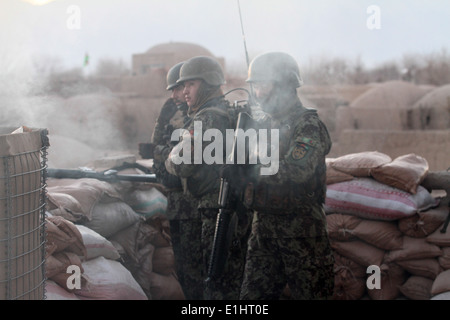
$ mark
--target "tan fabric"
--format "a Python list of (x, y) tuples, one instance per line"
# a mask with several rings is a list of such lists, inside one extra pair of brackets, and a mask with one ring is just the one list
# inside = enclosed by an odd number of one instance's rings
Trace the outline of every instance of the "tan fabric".
[(429, 243), (423, 238), (413, 238), (406, 236), (404, 236), (402, 249), (392, 250), (386, 253), (385, 260), (387, 262), (392, 262), (404, 260), (420, 259), (431, 258), (435, 258), (442, 255), (442, 250), (437, 246), (433, 244)]
[(418, 187), (424, 179), (429, 169), (428, 161), (424, 158), (412, 153), (410, 154), (404, 155), (394, 159), (392, 162), (385, 164), (377, 168), (372, 169), (371, 172), (372, 177), (380, 182), (414, 194), (416, 193)]
[(371, 220), (363, 220), (353, 229), (353, 235), (358, 238), (376, 247), (381, 249), (388, 250), (401, 249), (403, 245), (403, 234), (398, 230), (396, 222), (381, 221)]
[(48, 185), (47, 192), (51, 193), (55, 192), (68, 194), (77, 199), (80, 204), (84, 214), (89, 221), (92, 217), (92, 211), (95, 205), (99, 202), (105, 202), (103, 203), (122, 200), (122, 197), (117, 192), (112, 185), (104, 181), (100, 181), (96, 179), (83, 178), (81, 179), (48, 179), (47, 183)]
[(404, 283), (406, 278), (406, 274), (404, 270), (399, 266), (393, 263), (391, 264), (384, 264), (380, 266), (381, 274), (381, 282), (380, 289), (368, 289), (368, 294), (371, 299), (376, 300), (392, 300), (398, 297), (400, 293), (399, 286)]
[(362, 220), (361, 218), (354, 216), (350, 215), (338, 214), (331, 214), (326, 216), (328, 233), (330, 238), (334, 240), (341, 241), (347, 241), (355, 239), (353, 231), (358, 225)]
[(335, 271), (335, 285), (333, 295), (333, 300), (358, 300), (363, 296), (366, 290), (366, 268), (343, 256), (335, 252), (334, 254), (335, 258), (334, 273)]
[(403, 268), (408, 272), (413, 275), (424, 277), (434, 280), (439, 273), (443, 271), (437, 259), (433, 258), (427, 258), (423, 259), (414, 259), (410, 260), (396, 261), (397, 264)]
[(450, 245), (450, 228), (447, 228), (447, 230), (445, 233), (441, 233), (441, 230), (443, 226), (443, 224), (438, 228), (433, 232), (433, 233), (426, 237), (426, 241), (433, 244), (437, 245), (441, 247), (449, 247)]
[(331, 166), (335, 169), (342, 172), (346, 173), (355, 177), (369, 177), (372, 170), (383, 165), (391, 162), (392, 160), (389, 156), (383, 153), (376, 151), (368, 151), (366, 152), (362, 152), (349, 154), (339, 157), (335, 159), (331, 162)]
[(73, 252), (82, 257), (86, 257), (86, 251), (81, 234), (75, 225), (71, 222), (59, 216), (55, 216), (46, 218), (47, 242), (47, 255), (53, 254), (55, 252), (60, 252), (64, 250)]
[(448, 207), (441, 202), (438, 208), (432, 208), (422, 212), (419, 212), (409, 217), (403, 218), (398, 221), (398, 227), (401, 232), (406, 235), (412, 237), (419, 238), (423, 238), (431, 234), (442, 226), (448, 215)]
[(331, 158), (326, 158), (326, 183), (328, 184), (332, 184), (350, 180), (354, 179), (353, 178), (353, 176), (349, 174), (339, 171), (332, 167), (331, 163), (335, 160)]
[(438, 275), (434, 281), (431, 289), (431, 293), (433, 296), (444, 292), (450, 291), (450, 270), (445, 270), (447, 271), (442, 272)]
[(407, 279), (405, 283), (400, 286), (399, 289), (403, 295), (409, 299), (414, 300), (429, 300), (431, 297), (431, 289), (433, 284), (433, 280), (423, 277), (416, 276), (412, 276)]
[(441, 267), (445, 270), (450, 269), (450, 247), (443, 247), (442, 250), (442, 256), (438, 257), (438, 261)]
[(361, 265), (367, 267), (371, 265), (375, 265), (380, 266), (383, 260), (385, 253), (385, 251), (377, 248), (371, 245), (359, 240), (344, 242), (338, 241), (332, 241), (331, 245), (333, 249), (343, 256), (348, 258)]

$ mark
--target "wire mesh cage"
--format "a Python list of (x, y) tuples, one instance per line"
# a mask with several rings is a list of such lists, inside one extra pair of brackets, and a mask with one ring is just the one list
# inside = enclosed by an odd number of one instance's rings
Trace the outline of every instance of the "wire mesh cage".
[(46, 171), (48, 139), (46, 129), (29, 129), (25, 130), (20, 130), (10, 134), (0, 134), (0, 300), (39, 300), (45, 298), (45, 216), (46, 194)]

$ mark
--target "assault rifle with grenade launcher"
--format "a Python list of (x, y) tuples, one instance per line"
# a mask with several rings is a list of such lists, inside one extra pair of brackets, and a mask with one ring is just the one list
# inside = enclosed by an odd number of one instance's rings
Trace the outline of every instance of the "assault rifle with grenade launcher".
[[(208, 287), (221, 276), (225, 267), (227, 260), (233, 232), (232, 223), (234, 213), (239, 214), (239, 210), (247, 210), (243, 206), (242, 196), (243, 186), (243, 180), (247, 179), (248, 160), (249, 156), (247, 147), (246, 151), (244, 164), (237, 164), (237, 151), (239, 139), (243, 138), (239, 136), (245, 128), (254, 127), (255, 123), (252, 116), (253, 112), (253, 89), (250, 84), (250, 92), (245, 89), (240, 88), (232, 90), (228, 93), (235, 90), (246, 90), (249, 98), (246, 104), (241, 105), (236, 101), (232, 110), (231, 119), (236, 119), (235, 133), (233, 143), (232, 151), (228, 158), (232, 164), (230, 165), (224, 165), (221, 176), (219, 196), (218, 200), (219, 210), (217, 215), (215, 231), (210, 259), (207, 274), (206, 284)], [(249, 59), (243, 26), (239, 0), (237, 0), (247, 65), (249, 68)]]
[(225, 164), (222, 169), (218, 202), (219, 207), (217, 217), (212, 249), (207, 274), (206, 285), (210, 286), (212, 281), (216, 281), (222, 274), (226, 264), (228, 256), (234, 229), (233, 226), (233, 216), (236, 212), (237, 216), (241, 210), (247, 210), (243, 205), (241, 200), (242, 190), (242, 179), (246, 179), (246, 165), (248, 157), (248, 152), (245, 156), (244, 164), (237, 164), (237, 155), (238, 141), (243, 138), (239, 136), (250, 124), (253, 120), (251, 114), (251, 108), (249, 104), (241, 105), (236, 101), (232, 110), (235, 111), (236, 125), (232, 151), (228, 158), (230, 164)]

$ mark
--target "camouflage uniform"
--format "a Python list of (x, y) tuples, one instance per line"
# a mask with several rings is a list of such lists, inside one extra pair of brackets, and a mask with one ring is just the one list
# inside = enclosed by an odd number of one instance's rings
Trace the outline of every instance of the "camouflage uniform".
[(171, 237), (175, 260), (176, 270), (179, 282), (184, 292), (186, 299), (197, 300), (203, 298), (203, 288), (202, 284), (203, 278), (202, 267), (198, 260), (202, 257), (200, 241), (194, 241), (201, 232), (201, 221), (197, 211), (196, 199), (192, 198), (189, 194), (184, 193), (179, 178), (169, 174), (165, 168), (165, 161), (173, 145), (170, 144), (170, 136), (173, 130), (183, 127), (187, 116), (187, 104), (177, 106), (170, 97), (165, 103), (157, 120), (152, 139), (155, 146), (156, 144), (153, 169), (161, 183), (165, 186), (168, 205), (166, 213), (170, 223)]
[[(221, 164), (183, 164), (176, 165), (171, 161), (167, 161), (166, 167), (181, 178), (186, 191), (198, 201), (198, 211), (201, 216), (202, 225), (201, 236), (202, 256), (201, 260), (204, 280), (206, 279), (208, 267), (212, 249), (218, 210), (218, 202), (220, 182), (220, 174)], [(248, 213), (239, 215), (235, 214), (237, 221), (234, 226), (234, 233), (226, 267), (221, 278), (213, 282), (209, 288), (205, 288), (204, 299), (238, 299), (245, 260), (246, 246), (248, 231), (250, 226)], [(226, 109), (228, 104), (221, 96), (210, 100), (200, 107), (186, 127), (192, 137), (191, 141), (193, 146), (194, 135), (201, 134), (194, 131), (194, 122), (202, 122), (202, 134), (209, 129), (218, 129), (225, 138), (225, 131), (232, 126)], [(203, 142), (203, 151), (207, 145), (207, 142)], [(225, 143), (224, 145), (224, 156), (225, 154)]]
[(329, 241), (325, 214), (323, 209), (326, 193), (326, 171), (325, 158), (332, 146), (328, 131), (315, 110), (305, 109), (294, 90), (302, 84), (295, 60), (283, 53), (274, 53), (260, 56), (253, 61), (250, 68), (248, 81), (261, 82), (265, 80), (273, 81), (273, 89), (261, 97), (261, 108), (265, 111), (270, 111), (270, 129), (279, 129), (279, 171), (273, 175), (256, 175), (255, 180), (247, 185), (244, 195), (244, 203), (255, 210), (248, 247), (244, 277), (240, 298), (246, 300), (279, 299), (287, 283), (294, 299), (327, 299), (332, 297), (334, 285), (334, 259)]

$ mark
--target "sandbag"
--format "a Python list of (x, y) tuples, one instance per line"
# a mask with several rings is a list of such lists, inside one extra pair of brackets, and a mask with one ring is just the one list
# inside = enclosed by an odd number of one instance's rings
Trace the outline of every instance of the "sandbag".
[(442, 255), (439, 257), (438, 258), (439, 265), (445, 270), (450, 269), (450, 247), (443, 247), (442, 250)]
[(335, 252), (334, 254), (335, 260), (334, 269), (335, 279), (334, 283), (333, 300), (357, 300), (364, 296), (366, 289), (366, 268), (343, 256)]
[(80, 289), (74, 289), (74, 293), (81, 299), (114, 300), (148, 300), (147, 296), (128, 270), (123, 265), (117, 261), (111, 260), (100, 256), (100, 257), (83, 262), (83, 266), (84, 270), (83, 277), (87, 281), (81, 287)]
[(411, 237), (422, 238), (426, 237), (430, 235), (441, 227), (445, 221), (448, 215), (448, 207), (441, 201), (438, 207), (429, 209), (425, 211), (419, 212), (409, 217), (403, 218), (398, 220), (398, 227), (401, 232), (406, 235)]
[(104, 237), (107, 238), (120, 231), (130, 226), (140, 220), (140, 216), (134, 212), (134, 211), (127, 203), (120, 201), (116, 202), (106, 203), (97, 203), (92, 210), (92, 219), (84, 224), (84, 225), (100, 234)]
[(370, 177), (371, 170), (379, 167), (392, 161), (391, 157), (383, 153), (376, 151), (364, 151), (366, 152), (361, 152), (344, 155), (334, 159), (330, 164), (332, 168), (350, 175), (356, 177)]
[(354, 241), (349, 241), (345, 242), (339, 241), (331, 241), (331, 246), (336, 252), (345, 257), (365, 267), (372, 265), (380, 266), (383, 261), (385, 251), (375, 247), (360, 240), (356, 240)]
[(441, 228), (438, 228), (438, 229), (431, 234), (432, 235), (427, 236), (426, 241), (433, 244), (437, 245), (441, 247), (449, 247), (450, 245), (450, 230), (444, 233), (441, 233)]
[(152, 188), (147, 190), (136, 190), (131, 193), (127, 198), (127, 202), (133, 209), (137, 213), (141, 215), (146, 219), (151, 217), (157, 214), (165, 214), (167, 209), (167, 199), (165, 195), (160, 192), (157, 188)]
[(120, 258), (120, 254), (110, 241), (102, 236), (98, 233), (91, 229), (83, 225), (75, 225), (78, 229), (82, 237), (84, 245), (86, 249), (86, 261), (97, 257), (102, 256), (108, 259), (116, 260)]
[(335, 169), (331, 165), (335, 159), (333, 158), (326, 158), (326, 184), (331, 184), (352, 180), (353, 176), (351, 175)]
[(442, 250), (437, 246), (433, 244), (429, 243), (423, 238), (412, 238), (404, 235), (403, 240), (403, 248), (394, 250), (388, 251), (385, 256), (385, 262), (392, 262), (404, 260), (422, 259), (431, 258), (436, 258), (442, 255)]
[(371, 176), (376, 180), (380, 182), (405, 191), (415, 194), (419, 185), (421, 184), (429, 170), (429, 166), (426, 159), (413, 153), (395, 158), (392, 162), (384, 164), (371, 170)]
[(427, 190), (421, 186), (418, 187), (418, 191), (414, 195), (410, 193), (381, 183), (371, 178), (356, 178), (352, 180), (327, 186), (326, 197), (324, 207), (326, 214), (334, 213), (349, 214), (367, 219), (391, 221), (400, 219), (411, 216), (418, 212), (424, 211), (439, 205), (439, 199), (434, 199)]
[(57, 216), (61, 216), (70, 221), (75, 223), (79, 222), (81, 223), (87, 221), (87, 217), (84, 215), (83, 210), (80, 204), (77, 199), (69, 194), (56, 192), (47, 193), (48, 202), (47, 200), (47, 209), (52, 215)]
[(167, 275), (175, 273), (175, 259), (173, 249), (170, 245), (170, 247), (163, 247), (155, 248), (153, 255), (152, 266), (153, 264), (153, 272), (155, 272), (163, 275)]
[(137, 255), (139, 258), (139, 265), (132, 273), (134, 277), (141, 287), (145, 293), (148, 299), (152, 300), (153, 298), (151, 290), (151, 276), (153, 272), (153, 256), (155, 249), (155, 247), (149, 243), (143, 247), (139, 249)]
[(152, 300), (184, 300), (185, 298), (182, 288), (174, 274), (168, 275), (163, 275), (153, 272), (150, 277)]
[(376, 247), (384, 250), (388, 250), (401, 249), (403, 245), (403, 234), (399, 231), (395, 222), (370, 220), (363, 219), (353, 230), (353, 235), (358, 238)]
[(447, 270), (442, 272), (438, 275), (434, 281), (431, 290), (432, 297), (433, 296), (446, 292), (450, 291), (450, 270)]
[(399, 289), (402, 294), (409, 299), (414, 300), (428, 300), (432, 297), (431, 293), (432, 283), (433, 285), (433, 280), (424, 277), (414, 276), (410, 276), (405, 282), (405, 283), (400, 286), (399, 285)]
[(431, 298), (430, 300), (450, 300), (450, 291), (446, 291), (448, 292), (444, 292), (436, 295)]
[(413, 275), (424, 277), (434, 280), (437, 276), (437, 275), (443, 271), (441, 266), (436, 258), (425, 258), (421, 259), (401, 260), (394, 262), (403, 268), (406, 271)]
[(60, 286), (55, 282), (51, 280), (47, 279), (45, 282), (45, 299), (48, 300), (81, 300), (72, 292), (70, 292), (66, 290)]
[(336, 214), (330, 214), (326, 216), (328, 233), (330, 238), (334, 240), (341, 241), (347, 241), (354, 240), (355, 238), (353, 231), (356, 227), (362, 220), (361, 218), (354, 216), (350, 215)]
[[(67, 283), (68, 279), (73, 275), (70, 271), (68, 274), (67, 270), (69, 266), (76, 266), (80, 269), (80, 274), (83, 274), (84, 270), (83, 268), (81, 258), (72, 252), (64, 251), (53, 254), (54, 258), (60, 261), (62, 267), (61, 271), (53, 275), (49, 278), (59, 285), (61, 287), (68, 291), (72, 291), (74, 290), (67, 287)], [(80, 281), (82, 284), (85, 278), (81, 278)]]
[(75, 179), (53, 179), (51, 178), (47, 180), (48, 187), (47, 188), (47, 192), (52, 193), (62, 193), (71, 195), (80, 203), (83, 213), (89, 221), (92, 217), (92, 211), (97, 203), (102, 202), (104, 203), (122, 201), (123, 199), (121, 195), (116, 191), (112, 185), (107, 182), (89, 178)]
[(75, 253), (82, 257), (86, 257), (86, 249), (83, 243), (82, 237), (79, 231), (73, 223), (60, 216), (46, 216), (47, 243), (55, 245), (51, 245), (47, 248), (52, 248), (53, 252), (46, 251), (48, 255), (54, 252), (60, 252), (64, 250), (67, 250)]
[(393, 263), (388, 264), (384, 264), (380, 266), (381, 276), (381, 280), (380, 289), (369, 289), (367, 290), (369, 297), (373, 300), (393, 300), (397, 298), (400, 293), (399, 286), (403, 284), (406, 279), (406, 274), (404, 270), (399, 266)]

